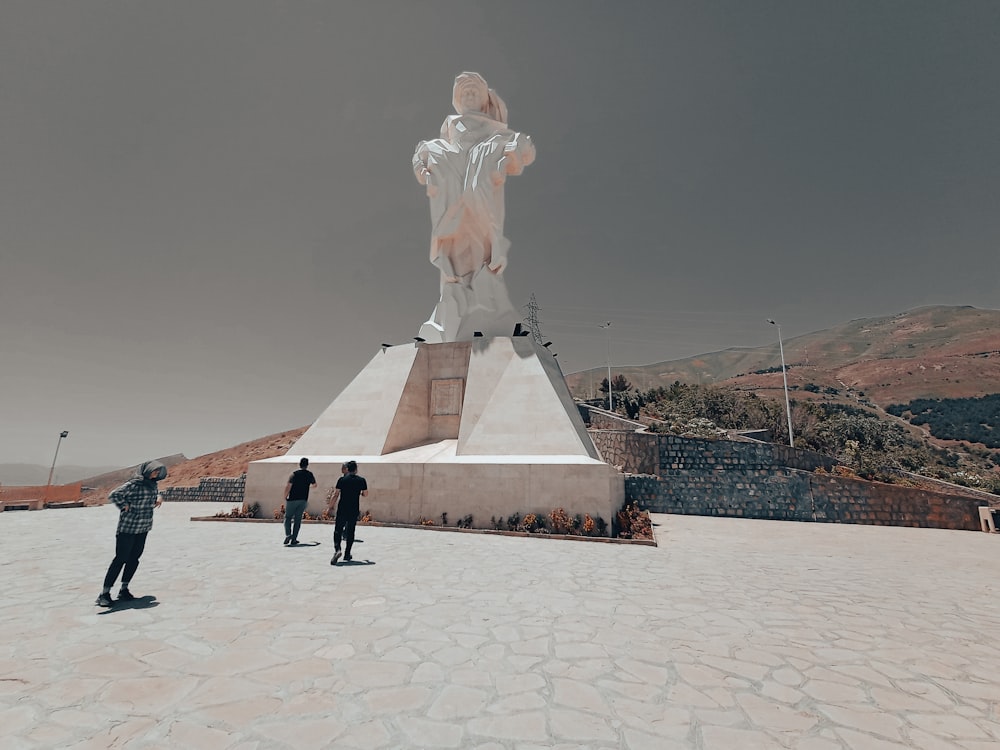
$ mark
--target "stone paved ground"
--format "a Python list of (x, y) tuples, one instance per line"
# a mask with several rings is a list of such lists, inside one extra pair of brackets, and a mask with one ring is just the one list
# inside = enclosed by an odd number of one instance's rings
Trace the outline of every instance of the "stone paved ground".
[(321, 545), (286, 549), (277, 524), (190, 523), (189, 516), (211, 514), (217, 507), (169, 503), (160, 510), (133, 590), (155, 597), (155, 606), (105, 612), (92, 605), (112, 549), (116, 513), (113, 506), (0, 514), (0, 748), (463, 748), (532, 750), (542, 748), (882, 750), (902, 748), (986, 750), (1000, 747), (1000, 536), (971, 532), (656, 516), (658, 548), (363, 527), (354, 565), (329, 566), (331, 526), (307, 526), (301, 537)]

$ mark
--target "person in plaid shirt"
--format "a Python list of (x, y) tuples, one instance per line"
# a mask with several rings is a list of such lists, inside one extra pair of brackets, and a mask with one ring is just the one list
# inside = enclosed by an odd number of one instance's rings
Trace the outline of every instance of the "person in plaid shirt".
[(121, 510), (116, 535), (116, 552), (104, 580), (103, 590), (96, 603), (101, 606), (110, 606), (114, 603), (109, 592), (124, 567), (121, 586), (118, 597), (118, 601), (130, 601), (137, 598), (129, 592), (129, 584), (137, 568), (144, 549), (146, 537), (152, 526), (154, 509), (160, 506), (162, 502), (156, 484), (168, 475), (165, 465), (157, 461), (147, 461), (139, 466), (132, 478), (109, 494), (109, 498)]

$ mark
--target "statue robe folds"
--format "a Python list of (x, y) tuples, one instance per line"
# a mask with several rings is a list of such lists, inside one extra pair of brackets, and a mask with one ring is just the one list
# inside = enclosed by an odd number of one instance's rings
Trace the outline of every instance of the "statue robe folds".
[[(439, 138), (418, 143), (413, 159), (416, 178), (427, 187), (432, 223), (430, 261), (441, 271), (441, 297), (430, 319), (421, 327), (419, 336), (429, 342), (469, 340), (478, 331), (487, 336), (509, 336), (520, 319), (510, 301), (502, 275), (510, 243), (504, 236), (504, 184), (507, 176), (520, 174), (536, 157), (530, 137), (507, 128), (505, 105), (477, 74), (463, 74), (456, 80), (455, 109), (460, 113), (445, 118)], [(474, 108), (461, 101), (459, 90), (464, 76), (466, 85), (481, 90), (481, 99)]]

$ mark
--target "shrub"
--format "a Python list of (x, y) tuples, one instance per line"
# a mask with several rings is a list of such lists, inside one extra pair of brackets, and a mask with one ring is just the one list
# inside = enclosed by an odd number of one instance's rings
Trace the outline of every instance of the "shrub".
[(232, 510), (228, 513), (221, 511), (216, 513), (214, 517), (221, 518), (256, 518), (260, 509), (259, 504), (255, 503), (249, 507), (245, 504), (242, 506), (234, 506)]
[(549, 513), (549, 517), (551, 522), (551, 529), (553, 533), (562, 534), (569, 533), (572, 523), (570, 518), (562, 508), (556, 508)]
[(529, 513), (524, 516), (523, 523), (523, 529), (530, 533), (538, 528), (538, 518), (534, 513)]
[(631, 539), (653, 539), (651, 522), (648, 512), (640, 510), (636, 503), (626, 503), (617, 514), (619, 529), (618, 538)]

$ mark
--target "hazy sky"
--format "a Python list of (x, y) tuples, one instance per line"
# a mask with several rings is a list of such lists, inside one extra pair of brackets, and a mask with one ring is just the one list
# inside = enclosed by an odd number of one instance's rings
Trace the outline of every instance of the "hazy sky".
[(732, 2), (513, 1), (187, 2), (6, 0), (0, 4), (0, 462), (48, 463), (63, 428), (60, 463), (124, 465), (179, 451), (191, 457), (313, 421), (384, 343), (409, 342), (437, 302), (438, 273), (427, 261), (430, 223), (426, 196), (412, 176), (410, 159), (417, 140), (435, 137), (450, 107), (453, 76), (466, 69), (481, 72), (509, 105), (511, 127), (533, 135), (537, 162), (507, 184), (508, 288), (516, 306), (537, 298), (542, 326), (566, 373), (607, 364), (607, 337), (597, 324), (610, 319), (613, 363), (642, 364), (775, 340), (766, 317), (778, 318), (786, 339), (848, 320), (940, 303), (1000, 309), (1000, 3), (953, 0)]

